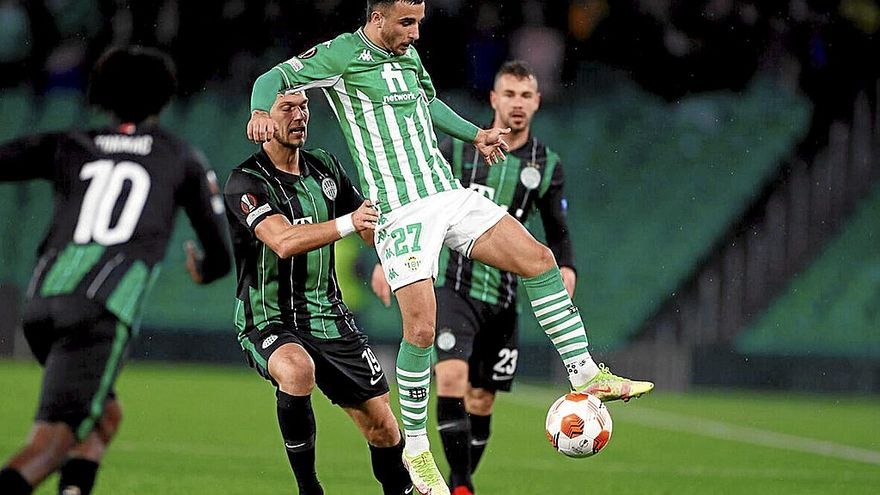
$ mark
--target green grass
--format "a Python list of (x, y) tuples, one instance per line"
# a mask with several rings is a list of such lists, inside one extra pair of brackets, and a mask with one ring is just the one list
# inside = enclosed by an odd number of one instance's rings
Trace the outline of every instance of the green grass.
[[(567, 459), (552, 451), (543, 435), (543, 419), (547, 406), (563, 390), (558, 386), (518, 385), (513, 393), (502, 395), (496, 407), (492, 441), (476, 478), (480, 494), (705, 494), (774, 494), (875, 493), (880, 483), (880, 402), (876, 398), (711, 391), (686, 394), (659, 393), (627, 404), (616, 403), (609, 405), (615, 422), (611, 443), (598, 457), (582, 460)], [(242, 494), (295, 493), (274, 417), (274, 399), (271, 387), (250, 371), (241, 368), (136, 364), (125, 369), (118, 387), (126, 412), (121, 434), (111, 449), (100, 477), (96, 494)], [(318, 395), (314, 401), (318, 424), (318, 471), (329, 494), (381, 493), (371, 474), (367, 447), (346, 415)], [(26, 437), (39, 386), (39, 369), (31, 364), (0, 360), (0, 386), (4, 399), (0, 414), (0, 456), (7, 458)], [(854, 452), (857, 456), (874, 458), (874, 463), (842, 459), (836, 452)], [(36, 492), (41, 495), (53, 494), (54, 479)], [(767, 441), (790, 449), (759, 445)], [(435, 452), (442, 452), (435, 436)]]

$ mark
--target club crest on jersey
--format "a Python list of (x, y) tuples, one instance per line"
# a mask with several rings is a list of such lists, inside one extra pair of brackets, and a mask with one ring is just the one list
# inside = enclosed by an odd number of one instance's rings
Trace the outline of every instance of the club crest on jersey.
[(257, 198), (253, 194), (247, 193), (242, 195), (240, 201), (240, 207), (243, 213), (248, 214), (255, 210), (257, 206)]
[(324, 178), (321, 184), (322, 190), (325, 196), (332, 201), (336, 199), (338, 191), (337, 186), (334, 180), (328, 177), (329, 178)]

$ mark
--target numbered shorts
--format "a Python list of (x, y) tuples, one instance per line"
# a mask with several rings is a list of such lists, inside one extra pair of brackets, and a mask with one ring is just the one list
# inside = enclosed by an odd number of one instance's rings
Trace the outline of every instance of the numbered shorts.
[(78, 294), (45, 298), (36, 298), (28, 301), (24, 314), (23, 331), (32, 353), (44, 368), (43, 380), (35, 419), (39, 421), (64, 423), (70, 426), (77, 438), (81, 440), (91, 432), (103, 413), (106, 401), (114, 398), (113, 386), (124, 361), (131, 335), (129, 328), (120, 322), (99, 303)]
[(387, 393), (389, 389), (384, 371), (369, 346), (367, 337), (358, 330), (334, 339), (317, 338), (309, 334), (295, 333), (281, 324), (268, 326), (262, 330), (253, 330), (240, 338), (240, 342), (250, 365), (264, 378), (278, 386), (268, 371), (268, 360), (273, 353), (284, 344), (297, 344), (303, 347), (314, 362), (316, 385), (333, 403), (343, 407), (359, 405), (370, 399)]
[(507, 213), (505, 209), (478, 193), (468, 189), (458, 189), (438, 193), (405, 205), (380, 216), (375, 236), (375, 246), (388, 282), (394, 291), (415, 282), (436, 277), (438, 273), (440, 252), (444, 244), (469, 258), (474, 244), (479, 237), (497, 223)]
[(446, 287), (440, 287), (436, 289), (437, 301), (437, 334), (435, 344), (438, 360), (459, 359), (467, 361), (469, 366), (469, 382), (474, 387), (497, 391), (510, 391), (516, 370), (518, 353), (518, 317), (515, 305), (506, 306), (488, 304), (469, 297)]

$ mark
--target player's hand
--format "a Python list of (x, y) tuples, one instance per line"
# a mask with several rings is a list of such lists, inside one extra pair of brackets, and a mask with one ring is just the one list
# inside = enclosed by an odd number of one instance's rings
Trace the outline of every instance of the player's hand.
[(391, 288), (386, 279), (381, 264), (377, 263), (374, 268), (371, 278), (371, 286), (373, 291), (381, 301), (385, 307), (390, 307), (391, 303)]
[(271, 141), (274, 134), (278, 129), (276, 122), (269, 117), (269, 113), (261, 110), (255, 110), (252, 114), (247, 126), (247, 133), (248, 139), (258, 144)]
[(378, 220), (379, 214), (369, 199), (366, 199), (352, 214), (352, 222), (357, 232), (360, 232), (364, 230), (374, 230)]
[(203, 278), (201, 272), (201, 265), (203, 258), (203, 254), (192, 240), (190, 240), (185, 242), (184, 247), (186, 254), (186, 267), (193, 281), (197, 284), (203, 284)]
[(505, 152), (509, 150), (508, 144), (504, 141), (503, 136), (511, 132), (510, 128), (495, 128), (487, 130), (480, 129), (473, 144), (489, 166), (499, 163), (505, 160)]
[(562, 276), (564, 286), (569, 295), (570, 298), (573, 298), (576, 284), (576, 272), (572, 268), (568, 267), (560, 267), (560, 271)]

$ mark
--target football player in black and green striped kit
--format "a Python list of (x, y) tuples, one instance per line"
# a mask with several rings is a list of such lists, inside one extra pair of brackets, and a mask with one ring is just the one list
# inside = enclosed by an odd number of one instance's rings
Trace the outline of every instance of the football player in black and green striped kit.
[(402, 460), (404, 441), (389, 403), (388, 386), (385, 373), (342, 299), (335, 271), (334, 241), (356, 232), (371, 241), (378, 214), (371, 202), (362, 198), (334, 156), (321, 149), (304, 150), (309, 119), (308, 98), (299, 92), (277, 97), (269, 112), (278, 129), (271, 140), (232, 172), (224, 190), (232, 235), (238, 276), (235, 322), (241, 345), (250, 364), (276, 387), (277, 414), (284, 445), (301, 495), (319, 495), (324, 493), (315, 471), (315, 422), (310, 397), (315, 384), (335, 404), (345, 409), (368, 440), (374, 473), (386, 495), (411, 494), (413, 487)]
[(128, 344), (137, 331), (139, 316), (151, 282), (155, 277), (169, 241), (178, 209), (183, 207), (206, 252), (199, 257), (193, 245), (188, 243), (187, 267), (195, 283), (208, 283), (228, 273), (231, 264), (222, 199), (214, 173), (206, 168), (202, 153), (158, 126), (158, 115), (174, 93), (175, 79), (171, 61), (158, 51), (136, 47), (113, 49), (100, 59), (91, 78), (90, 101), (110, 113), (115, 125), (88, 131), (72, 131), (31, 136), (0, 146), (0, 181), (42, 179), (52, 182), (55, 202), (51, 227), (38, 251), (39, 257), (28, 291), (22, 327), (32, 352), (45, 369), (35, 421), (28, 443), (0, 470), (0, 494), (25, 495), (60, 466), (59, 495), (89, 495), (100, 463), (121, 422), (122, 410), (113, 390)]

